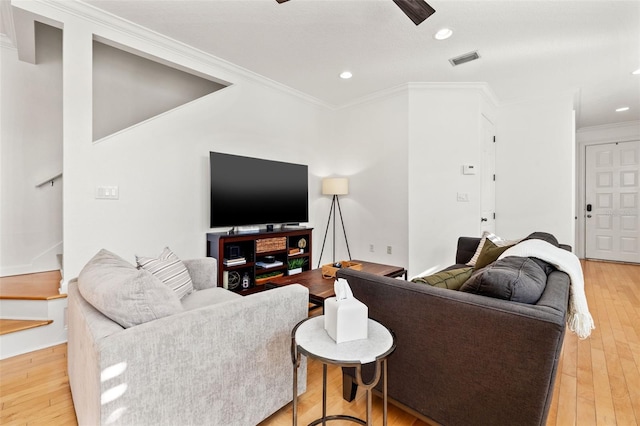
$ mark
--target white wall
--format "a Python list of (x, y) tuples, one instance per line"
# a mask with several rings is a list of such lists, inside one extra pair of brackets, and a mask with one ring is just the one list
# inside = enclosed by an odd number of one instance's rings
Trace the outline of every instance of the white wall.
[(224, 85), (204, 79), (116, 48), (94, 41), (93, 46), (93, 139), (97, 140), (195, 99), (221, 89)]
[(500, 106), (496, 150), (497, 165), (496, 196), (497, 223), (496, 230), (498, 235), (510, 239), (522, 238), (534, 231), (544, 231), (554, 234), (561, 243), (574, 245), (575, 213), (575, 152), (573, 114), (573, 96), (563, 95), (555, 98), (532, 100)]
[[(481, 174), (462, 175), (462, 166), (466, 164), (480, 165), (481, 122), (483, 113), (490, 117), (493, 113), (489, 104), (484, 99), (482, 87), (458, 88), (445, 85), (413, 85), (409, 95), (409, 147), (408, 151), (409, 221), (409, 274), (414, 275), (430, 269), (435, 271), (454, 263), (458, 236), (480, 236), (480, 211), (481, 207), (480, 190)], [(457, 192), (469, 193), (469, 202), (457, 202)]]
[(575, 252), (580, 257), (585, 257), (585, 216), (586, 212), (585, 197), (585, 175), (586, 171), (585, 169), (586, 147), (591, 145), (640, 140), (640, 121), (633, 121), (611, 125), (607, 125), (579, 128), (576, 134), (577, 147), (576, 154), (576, 212), (577, 218)]
[(12, 275), (60, 269), (57, 254), (62, 253), (62, 180), (56, 180), (54, 186), (47, 184), (36, 189), (35, 185), (62, 172), (62, 36), (60, 30), (44, 25), (36, 25), (37, 65), (18, 61), (17, 52), (7, 40), (0, 44), (0, 78), (1, 90), (0, 157), (2, 163), (0, 181), (0, 276)]
[[(452, 264), (459, 235), (480, 235), (480, 175), (462, 175), (462, 164), (479, 164), (482, 114), (498, 125), (497, 165), (497, 232), (506, 237), (517, 237), (538, 229), (555, 233), (562, 242), (573, 243), (573, 135), (571, 97), (514, 104), (502, 107), (497, 117), (484, 85), (416, 84), (334, 111), (247, 72), (189, 51), (188, 55), (170, 46), (171, 42), (124, 24), (116, 26), (96, 20), (89, 21), (46, 3), (28, 2), (19, 4), (64, 24), (64, 207), (65, 279), (72, 279), (99, 249), (105, 247), (132, 261), (135, 254), (153, 255), (169, 245), (183, 258), (204, 256), (208, 224), (208, 151), (218, 151), (308, 164), (310, 168), (310, 225), (314, 227), (314, 264), (317, 264), (331, 199), (320, 194), (320, 178), (331, 175), (350, 176), (351, 192), (341, 200), (353, 257), (407, 266), (411, 274)], [(92, 143), (92, 45), (94, 36), (228, 82), (233, 85), (96, 143)], [(98, 185), (118, 185), (120, 197), (117, 201), (96, 200), (94, 194)], [(341, 235), (337, 234), (338, 259), (346, 255)], [(469, 193), (469, 202), (457, 202), (457, 192)], [(392, 255), (386, 254), (386, 246), (392, 246)]]
[[(205, 97), (177, 110), (94, 145), (83, 155), (70, 159), (70, 167), (77, 166), (84, 177), (68, 199), (82, 215), (73, 219), (73, 230), (64, 241), (74, 265), (67, 264), (66, 270), (79, 272), (79, 268), (103, 246), (130, 260), (136, 255), (157, 255), (167, 244), (182, 258), (201, 257), (205, 255), (206, 234), (209, 230), (209, 186), (208, 155), (210, 150), (308, 164), (311, 174), (315, 173), (314, 160), (320, 124), (313, 109), (282, 94), (248, 84), (241, 84)], [(96, 185), (118, 185), (120, 198), (116, 201), (93, 199)], [(311, 194), (310, 222), (315, 221), (315, 195)], [(312, 175), (311, 186), (315, 179)]]
[[(167, 245), (184, 259), (205, 256), (206, 234), (209, 230), (208, 157), (209, 150), (308, 164), (311, 173), (310, 186), (319, 188), (318, 160), (321, 156), (321, 141), (328, 130), (331, 110), (243, 71), (192, 52), (184, 53), (156, 35), (148, 35), (139, 28), (110, 26), (108, 22), (85, 20), (61, 7), (52, 8), (49, 4), (29, 2), (20, 5), (64, 24), (63, 66), (64, 108), (64, 231), (65, 281), (78, 275), (83, 265), (101, 248), (106, 248), (133, 262), (135, 254), (156, 255)], [(231, 82), (233, 86), (199, 99), (96, 143), (92, 143), (92, 46), (94, 35), (205, 75)], [(99, 185), (118, 185), (119, 200), (95, 200), (95, 188)], [(313, 227), (316, 215), (318, 193), (310, 192), (310, 222)]]
[[(350, 194), (340, 198), (352, 258), (388, 264), (406, 266), (408, 262), (408, 207), (407, 203), (408, 185), (407, 153), (408, 121), (408, 94), (406, 88), (384, 96), (340, 109), (335, 114), (334, 132), (323, 146), (323, 175), (328, 176), (347, 176), (350, 180)], [(336, 239), (336, 260), (348, 259), (340, 224), (337, 218)], [(330, 197), (323, 197), (321, 210), (322, 230), (316, 236), (321, 238), (324, 234), (330, 206)], [(330, 227), (322, 263), (329, 263), (332, 259), (332, 236)], [(387, 246), (391, 246), (391, 254), (387, 254)]]

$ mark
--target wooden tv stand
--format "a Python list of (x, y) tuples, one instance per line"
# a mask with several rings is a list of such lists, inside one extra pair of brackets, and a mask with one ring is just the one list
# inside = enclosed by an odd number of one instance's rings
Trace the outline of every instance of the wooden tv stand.
[[(260, 280), (256, 283), (256, 278), (272, 273), (279, 273), (286, 277), (288, 270), (288, 261), (295, 259), (304, 259), (303, 271), (310, 270), (312, 263), (312, 228), (301, 227), (293, 229), (276, 229), (272, 231), (261, 230), (254, 233), (237, 233), (229, 232), (207, 233), (207, 256), (216, 258), (218, 263), (218, 275), (217, 280), (218, 286), (224, 287), (243, 295), (254, 293), (263, 290), (268, 279)], [(260, 262), (264, 262), (267, 256), (273, 256), (276, 262), (282, 262), (282, 265), (266, 268), (260, 267)], [(225, 264), (225, 259), (229, 259), (234, 256), (244, 258), (245, 262), (240, 264)], [(246, 276), (249, 281), (249, 288), (242, 288), (242, 279)], [(297, 249), (302, 251), (296, 254), (289, 254)], [(239, 276), (240, 282), (236, 287), (236, 283)]]

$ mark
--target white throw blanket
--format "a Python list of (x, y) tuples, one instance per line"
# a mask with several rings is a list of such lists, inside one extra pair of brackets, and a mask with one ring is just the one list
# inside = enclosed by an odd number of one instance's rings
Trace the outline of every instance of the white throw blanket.
[(568, 251), (557, 247), (545, 241), (538, 239), (532, 239), (523, 241), (508, 249), (500, 255), (499, 260), (509, 256), (530, 257), (534, 257), (545, 261), (553, 265), (559, 270), (568, 274), (570, 278), (570, 290), (569, 311), (567, 322), (569, 329), (576, 333), (580, 339), (584, 339), (590, 336), (591, 332), (595, 327), (592, 317), (589, 311), (586, 297), (584, 289), (584, 280), (583, 273), (579, 259), (572, 253)]

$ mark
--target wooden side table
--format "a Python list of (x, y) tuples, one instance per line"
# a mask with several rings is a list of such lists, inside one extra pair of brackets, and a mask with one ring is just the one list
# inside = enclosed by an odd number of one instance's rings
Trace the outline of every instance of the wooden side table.
[[(332, 420), (346, 420), (365, 425), (372, 425), (372, 388), (376, 386), (382, 375), (383, 381), (383, 425), (387, 425), (387, 358), (396, 349), (396, 341), (395, 336), (389, 329), (372, 319), (368, 319), (368, 338), (337, 344), (327, 333), (324, 328), (324, 315), (305, 319), (296, 325), (292, 332), (292, 342), (291, 351), (293, 366), (293, 425), (297, 426), (297, 370), (300, 364), (300, 355), (320, 360), (323, 364), (323, 405), (322, 416), (308, 425), (312, 426)], [(356, 372), (356, 380), (359, 386), (366, 389), (367, 406), (366, 411), (366, 420), (346, 415), (327, 415), (326, 408), (327, 364), (345, 367), (354, 367)], [(362, 379), (362, 365), (375, 362), (375, 374), (369, 383), (364, 383)]]

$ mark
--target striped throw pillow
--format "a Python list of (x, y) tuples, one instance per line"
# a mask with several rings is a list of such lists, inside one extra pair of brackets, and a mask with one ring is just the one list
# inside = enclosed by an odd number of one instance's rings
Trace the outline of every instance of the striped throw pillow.
[(166, 246), (158, 258), (141, 257), (136, 255), (136, 260), (138, 267), (148, 271), (154, 275), (175, 292), (180, 299), (194, 291), (193, 283), (184, 263)]

